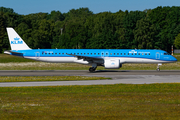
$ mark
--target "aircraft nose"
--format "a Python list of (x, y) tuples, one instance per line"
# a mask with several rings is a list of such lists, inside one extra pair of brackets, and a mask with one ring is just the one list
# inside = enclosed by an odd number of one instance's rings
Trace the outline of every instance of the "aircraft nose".
[(176, 58), (172, 56), (171, 59), (172, 61), (176, 62), (178, 60)]

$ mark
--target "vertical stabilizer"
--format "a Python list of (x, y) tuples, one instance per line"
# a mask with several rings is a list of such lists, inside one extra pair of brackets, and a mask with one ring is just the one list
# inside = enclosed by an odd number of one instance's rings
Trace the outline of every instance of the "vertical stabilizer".
[(9, 41), (10, 42), (11, 50), (26, 50), (30, 49), (20, 36), (19, 36), (13, 28), (6, 28), (8, 33)]

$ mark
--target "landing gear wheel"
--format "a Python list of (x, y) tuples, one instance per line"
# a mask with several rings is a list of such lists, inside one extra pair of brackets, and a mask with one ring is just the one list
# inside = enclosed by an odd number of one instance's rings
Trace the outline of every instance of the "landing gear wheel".
[(157, 71), (160, 71), (160, 68), (157, 68)]
[(95, 72), (96, 68), (92, 67), (90, 67), (89, 70), (91, 72)]
[(158, 64), (157, 69), (155, 70), (160, 71), (160, 66), (163, 64), (159, 63)]

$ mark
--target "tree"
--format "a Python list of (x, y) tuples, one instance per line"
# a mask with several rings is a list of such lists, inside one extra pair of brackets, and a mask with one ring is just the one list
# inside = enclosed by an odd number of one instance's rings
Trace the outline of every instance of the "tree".
[(5, 34), (5, 25), (4, 27), (5, 21), (4, 19), (1, 15), (0, 17), (0, 52), (2, 52), (3, 48), (3, 44), (4, 46), (3, 41)]
[(174, 44), (177, 49), (180, 49), (180, 32), (175, 38)]
[(137, 21), (143, 18), (145, 18), (146, 13), (145, 12), (137, 11), (129, 11), (131, 12), (125, 11), (125, 15), (123, 23), (124, 24), (125, 32), (125, 40), (126, 48), (131, 48), (133, 49), (138, 47), (134, 37), (133, 29), (135, 29)]
[(155, 47), (155, 34), (156, 30), (155, 26), (151, 24), (149, 20), (146, 18), (142, 18), (142, 19), (137, 21), (136, 28), (134, 31), (135, 40), (136, 40), (138, 48), (137, 46), (137, 48), (140, 49), (154, 49)]
[[(121, 49), (132, 49), (136, 48), (151, 49), (160, 49), (164, 50), (169, 51), (172, 44), (177, 44), (177, 41), (175, 41), (176, 36), (180, 33), (180, 7), (158, 7), (154, 9), (150, 10), (138, 11), (126, 11), (124, 12), (120, 10), (117, 13), (105, 12), (94, 14), (87, 8), (72, 9), (67, 13), (63, 13), (63, 14), (59, 11), (51, 11), (51, 14), (45, 13), (40, 13), (25, 15), (20, 15), (15, 13), (13, 9), (9, 8), (0, 7), (0, 52), (1, 52), (9, 47), (9, 42), (6, 31), (5, 32), (5, 27), (13, 27), (27, 43), (31, 48), (64, 48), (83, 49), (88, 48)], [(63, 33), (61, 36), (61, 28), (63, 28)]]
[(51, 14), (48, 15), (48, 19), (54, 20), (55, 22), (59, 21), (63, 21), (65, 18), (63, 14), (61, 12), (57, 11), (51, 11)]
[(0, 7), (0, 12), (6, 13), (6, 12), (10, 13), (14, 13), (14, 10), (10, 8)]

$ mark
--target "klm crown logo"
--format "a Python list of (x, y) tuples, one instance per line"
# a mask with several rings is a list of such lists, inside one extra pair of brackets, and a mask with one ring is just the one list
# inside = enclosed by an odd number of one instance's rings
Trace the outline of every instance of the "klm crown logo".
[(14, 40), (19, 40), (21, 38), (16, 38), (18, 37), (14, 38)]
[(23, 44), (23, 42), (24, 41), (20, 40), (21, 39), (17, 37), (13, 39), (15, 40), (10, 42), (12, 43), (10, 44)]

